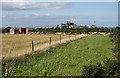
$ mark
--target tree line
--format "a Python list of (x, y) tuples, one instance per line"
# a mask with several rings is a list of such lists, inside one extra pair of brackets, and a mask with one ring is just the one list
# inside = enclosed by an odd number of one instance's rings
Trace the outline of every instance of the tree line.
[(110, 33), (110, 28), (104, 27), (102, 27), (98, 28), (99, 27), (91, 28), (86, 27), (76, 28), (61, 28), (58, 27), (54, 28), (39, 28), (31, 30), (29, 31), (32, 32), (38, 32), (43, 34), (52, 33), (61, 32), (65, 33), (78, 34), (86, 33), (91, 32), (98, 32), (96, 33), (103, 32)]
[[(39, 34), (51, 34), (49, 33), (54, 34), (57, 32), (69, 33), (74, 34), (79, 34), (91, 32), (98, 32), (96, 33), (103, 32), (110, 33), (111, 29), (110, 31), (110, 28), (105, 27), (101, 27), (97, 28), (99, 27), (91, 28), (86, 27), (76, 28), (59, 28), (58, 26), (55, 28), (38, 28), (29, 30), (29, 32), (39, 32)], [(7, 27), (2, 29), (2, 33), (9, 33), (11, 28), (12, 27)]]

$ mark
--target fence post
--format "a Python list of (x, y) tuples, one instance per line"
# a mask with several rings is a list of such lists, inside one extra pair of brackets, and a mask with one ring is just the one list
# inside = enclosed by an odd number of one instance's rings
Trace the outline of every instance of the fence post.
[(61, 42), (61, 33), (60, 35), (60, 44)]
[(51, 49), (51, 37), (49, 37), (49, 45)]
[(32, 51), (34, 51), (34, 43), (32, 39)]

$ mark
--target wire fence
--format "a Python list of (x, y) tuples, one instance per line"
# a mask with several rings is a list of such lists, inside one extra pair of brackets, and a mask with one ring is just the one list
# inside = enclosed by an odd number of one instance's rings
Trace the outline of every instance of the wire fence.
[(2, 51), (3, 57), (7, 58), (20, 56), (26, 54), (31, 53), (35, 51), (41, 50), (45, 50), (58, 45), (64, 43), (69, 42), (67, 41), (75, 40), (79, 38), (87, 36), (86, 34), (76, 35), (78, 34), (70, 35), (72, 34), (67, 35), (63, 35), (59, 34), (61, 35), (9, 35), (3, 36), (2, 41), (3, 42), (2, 47)]

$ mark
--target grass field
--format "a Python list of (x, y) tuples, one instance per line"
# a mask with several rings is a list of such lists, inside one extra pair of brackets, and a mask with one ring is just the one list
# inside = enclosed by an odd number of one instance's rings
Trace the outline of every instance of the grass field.
[(101, 63), (106, 59), (110, 58), (111, 59), (116, 59), (113, 57), (112, 50), (111, 50), (114, 46), (111, 42), (109, 36), (104, 36), (94, 35), (96, 36), (91, 36), (84, 38), (68, 43), (63, 44), (53, 49), (47, 51), (42, 54), (39, 54), (39, 52), (33, 55), (27, 56), (19, 59), (19, 61), (17, 61), (16, 67), (13, 74), (15, 76), (46, 76), (44, 75), (51, 76), (80, 76), (81, 74), (81, 69), (82, 69), (84, 65), (93, 64), (97, 63), (97, 62)]
[[(50, 34), (37, 34), (39, 35), (35, 34), (18, 34), (14, 35), (6, 34), (8, 35), (2, 34), (2, 53), (3, 57), (7, 57), (22, 53), (28, 53), (32, 51), (31, 48), (31, 41), (33, 40), (34, 41), (35, 49), (36, 50), (39, 45), (42, 45), (46, 43), (49, 43), (49, 37), (53, 38), (52, 39), (52, 42), (60, 40), (60, 35)], [(61, 37), (62, 39), (69, 38), (69, 35), (61, 35)], [(72, 38), (74, 35), (71, 35)]]

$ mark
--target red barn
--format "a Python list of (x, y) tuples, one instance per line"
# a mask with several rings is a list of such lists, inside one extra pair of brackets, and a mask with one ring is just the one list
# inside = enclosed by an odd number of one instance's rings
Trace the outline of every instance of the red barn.
[(20, 35), (21, 34), (28, 34), (28, 30), (30, 29), (27, 28), (19, 28)]

